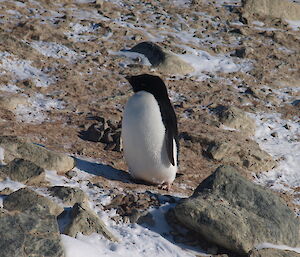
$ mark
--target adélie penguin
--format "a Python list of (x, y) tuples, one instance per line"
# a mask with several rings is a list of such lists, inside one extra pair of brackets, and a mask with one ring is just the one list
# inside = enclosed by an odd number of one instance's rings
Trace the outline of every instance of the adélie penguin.
[(149, 183), (158, 185), (163, 189), (169, 190), (171, 185), (175, 178), (178, 167), (177, 165), (178, 153), (178, 132), (176, 114), (168, 96), (167, 88), (160, 77), (147, 74), (133, 76), (127, 76), (126, 78), (132, 86), (134, 93), (129, 99), (125, 106), (122, 123), (122, 136), (124, 156), (131, 174), (133, 178), (145, 181)]

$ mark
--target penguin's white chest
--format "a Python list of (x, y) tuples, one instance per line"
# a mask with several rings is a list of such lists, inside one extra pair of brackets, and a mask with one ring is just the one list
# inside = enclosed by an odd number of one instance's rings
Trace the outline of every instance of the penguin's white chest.
[(163, 123), (158, 103), (152, 94), (144, 91), (140, 91), (132, 96), (127, 103), (124, 110), (122, 124), (122, 136), (124, 155), (130, 171), (131, 175), (137, 179), (141, 179), (154, 184), (172, 183), (175, 178), (177, 167), (176, 152), (177, 152), (175, 140), (173, 146), (174, 144), (175, 167), (171, 164), (168, 158), (166, 145), (165, 132), (165, 127)]

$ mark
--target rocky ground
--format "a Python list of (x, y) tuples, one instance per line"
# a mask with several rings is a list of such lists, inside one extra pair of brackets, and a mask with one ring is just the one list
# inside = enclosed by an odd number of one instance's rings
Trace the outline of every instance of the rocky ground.
[[(8, 250), (8, 256), (25, 256), (32, 254), (51, 256), (71, 256), (66, 249), (68, 238), (62, 238), (65, 248), (60, 247), (59, 233), (75, 236), (79, 231), (86, 236), (93, 232), (101, 233), (113, 241), (118, 241), (98, 218), (105, 213), (109, 216), (108, 224), (140, 223), (155, 222), (147, 213), (149, 208), (175, 204), (179, 198), (191, 196), (198, 185), (221, 165), (232, 165), (244, 178), (278, 190), (278, 184), (288, 188), (275, 191), (295, 213), (299, 212), (299, 173), (294, 165), (295, 177), (280, 182), (278, 172), (276, 179), (259, 180), (280, 165), (284, 158), (289, 161), (288, 155), (299, 157), (299, 148), (300, 131), (299, 126), (300, 100), (300, 33), (295, 20), (300, 20), (299, 4), (290, 2), (283, 6), (275, 1), (269, 9), (257, 1), (234, 2), (178, 1), (135, 1), (119, 0), (109, 1), (69, 0), (49, 1), (3, 1), (0, 4), (0, 125), (2, 136), (0, 140), (0, 155), (3, 165), (0, 170), (3, 205), (0, 219), (10, 222), (17, 218), (26, 231), (19, 246), (20, 252)], [(180, 166), (179, 173), (170, 191), (166, 192), (150, 185), (139, 184), (131, 180), (123, 158), (120, 140), (122, 110), (132, 91), (124, 76), (149, 72), (161, 76), (165, 81), (178, 118), (180, 137)], [(168, 236), (185, 251), (175, 253), (179, 256), (194, 256), (200, 252), (187, 255), (187, 245), (198, 245), (207, 253), (234, 256), (244, 254), (256, 244), (264, 242), (297, 246), (299, 241), (294, 237), (287, 241), (262, 237), (261, 241), (238, 248), (227, 243), (220, 237), (219, 241), (211, 240), (211, 236), (200, 236), (189, 230), (185, 233), (175, 229), (179, 223), (172, 210), (167, 216), (173, 230)], [(53, 200), (58, 206), (51, 211), (48, 203), (26, 208), (20, 207), (20, 203), (8, 204), (14, 201), (13, 192), (24, 187), (20, 193), (29, 203), (38, 196), (26, 199), (26, 194), (37, 193), (44, 198)], [(166, 56), (165, 60), (156, 63), (144, 47), (132, 48), (138, 44), (149, 40), (162, 48)], [(271, 140), (283, 139), (285, 134), (289, 135), (285, 149), (291, 149), (284, 157), (271, 151), (278, 143), (269, 148), (265, 145)], [(42, 254), (29, 247), (34, 241), (46, 246), (45, 239), (51, 240), (52, 249), (43, 250)], [(280, 130), (267, 124), (273, 115), (280, 115)], [(50, 232), (53, 237), (48, 237), (40, 217), (46, 215)], [(94, 224), (77, 228), (72, 226), (76, 219), (84, 223), (90, 220)], [(270, 126), (268, 134), (258, 134), (262, 125)], [(254, 250), (251, 256), (276, 256), (271, 253), (259, 253)], [(36, 236), (30, 241), (26, 235), (34, 231), (42, 237)], [(29, 226), (28, 221), (34, 215), (37, 224)], [(62, 192), (58, 186), (72, 187), (76, 191), (67, 188)], [(152, 256), (149, 252), (137, 256)], [(254, 228), (250, 227), (250, 233), (253, 237)], [(293, 169), (292, 165), (287, 165), (286, 169)], [(118, 256), (108, 253), (102, 256)], [(230, 202), (225, 196), (218, 197)], [(203, 243), (208, 239), (214, 243)], [(16, 230), (12, 237), (20, 233)], [(59, 223), (54, 222), (57, 215)], [(9, 227), (2, 230), (9, 231)]]

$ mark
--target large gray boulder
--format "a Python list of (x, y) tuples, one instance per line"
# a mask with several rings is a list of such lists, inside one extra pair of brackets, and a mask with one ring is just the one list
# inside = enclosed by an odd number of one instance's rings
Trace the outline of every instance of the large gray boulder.
[[(1, 256), (18, 257), (38, 256), (49, 257), (63, 257), (64, 253), (60, 241), (60, 235), (57, 222), (55, 217), (42, 210), (37, 211), (37, 213), (27, 212), (22, 213), (17, 211), (11, 212), (2, 209), (0, 212), (0, 254)], [(44, 215), (38, 215), (42, 213)]]
[(34, 163), (38, 166), (48, 170), (55, 170), (59, 172), (66, 172), (70, 170), (75, 166), (75, 162), (73, 158), (65, 154), (61, 153), (54, 152), (46, 149), (46, 148), (27, 142), (17, 137), (11, 136), (0, 136), (0, 145), (4, 150), (4, 162), (8, 163), (9, 162), (16, 158), (20, 158), (23, 159), (28, 160)]
[(299, 221), (295, 215), (277, 195), (247, 180), (243, 177), (231, 166), (221, 166), (210, 176), (201, 183), (190, 198), (184, 200), (175, 207), (174, 211), (177, 218), (181, 223), (202, 235), (206, 239), (232, 251), (242, 254), (246, 254), (257, 245), (264, 242), (291, 246), (295, 247), (299, 241)]
[(40, 183), (38, 182), (44, 181), (45, 177), (45, 173), (44, 169), (31, 162), (27, 160), (21, 159), (15, 159), (8, 164), (8, 165), (1, 167), (0, 168), (0, 177), (4, 178), (8, 177), (13, 180), (16, 181), (30, 185)]
[(159, 46), (151, 42), (142, 42), (128, 50), (121, 50), (124, 51), (134, 52), (142, 54), (147, 57), (147, 58), (153, 67), (162, 72), (172, 74), (186, 74), (194, 72), (194, 68), (178, 56), (169, 51), (164, 50)]
[(118, 240), (107, 228), (103, 221), (90, 209), (86, 206), (83, 205), (79, 203), (77, 203), (73, 206), (72, 213), (72, 220), (69, 225), (65, 228), (64, 233), (70, 236), (75, 237), (79, 232), (85, 235), (89, 235), (93, 233), (96, 233), (101, 234), (107, 238), (108, 239), (114, 242), (118, 242)]
[(7, 196), (3, 201), (3, 207), (8, 210), (11, 211), (19, 211), (23, 212), (28, 211), (36, 212), (37, 208), (40, 210), (44, 210), (48, 211), (51, 215), (57, 216), (61, 213), (62, 213), (64, 209), (60, 206), (54, 202), (47, 198), (42, 196), (28, 188), (22, 188)]
[(280, 18), (290, 20), (300, 20), (300, 4), (292, 1), (286, 0), (243, 0), (243, 4), (244, 14), (245, 17), (249, 17), (255, 14), (257, 14), (263, 16), (269, 16), (275, 18)]

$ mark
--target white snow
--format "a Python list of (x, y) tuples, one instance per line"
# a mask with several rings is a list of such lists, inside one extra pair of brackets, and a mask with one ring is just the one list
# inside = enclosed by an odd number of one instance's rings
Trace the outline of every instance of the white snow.
[(0, 147), (0, 166), (5, 164), (4, 162), (4, 158), (5, 154), (4, 156), (5, 151), (4, 148)]
[[(254, 116), (257, 126), (255, 137), (261, 148), (270, 154), (274, 159), (278, 161), (278, 166), (272, 170), (257, 176), (256, 182), (263, 185), (270, 187), (275, 190), (282, 191), (291, 191), (293, 188), (300, 187), (300, 118), (293, 120), (285, 120), (281, 118), (280, 114), (274, 113), (261, 113)], [(270, 134), (274, 132), (278, 133), (278, 137), (274, 137)], [(288, 125), (289, 129), (284, 126)]]
[(0, 182), (0, 191), (6, 188), (10, 188), (11, 190), (15, 191), (21, 188), (25, 187), (25, 185), (21, 183), (14, 181), (8, 178), (4, 179), (4, 180)]
[(140, 257), (156, 256), (159, 257), (188, 257), (195, 256), (195, 254), (206, 256), (201, 250), (195, 251), (197, 249), (184, 250), (180, 247), (174, 244), (171, 239), (161, 235), (166, 235), (169, 231), (169, 227), (164, 217), (164, 213), (171, 207), (169, 205), (165, 205), (157, 209), (150, 210), (156, 222), (155, 226), (149, 228), (136, 224), (121, 224), (117, 225), (110, 222), (109, 228), (120, 241), (119, 243), (114, 243), (97, 234), (93, 234), (89, 236), (78, 234), (76, 239), (62, 235), (62, 240), (63, 246), (66, 252), (66, 257), (99, 256), (119, 257), (123, 256)]
[(300, 28), (300, 20), (295, 21), (291, 20), (286, 20), (291, 28), (292, 28), (292, 30), (298, 31)]
[(63, 109), (65, 104), (63, 101), (61, 101), (47, 97), (39, 93), (36, 93), (35, 95), (29, 98), (28, 97), (29, 104), (28, 106), (20, 105), (18, 105), (15, 112), (17, 119), (17, 120), (28, 123), (35, 123), (39, 124), (48, 119), (47, 114), (46, 116), (45, 111), (53, 109)]
[(0, 90), (3, 91), (7, 92), (16, 93), (22, 91), (20, 88), (15, 85), (11, 84), (8, 84), (4, 85), (0, 85)]
[[(8, 178), (7, 178), (2, 181), (0, 181), (0, 191), (1, 191), (6, 188), (8, 188), (12, 190), (13, 191), (15, 191), (21, 188), (25, 187), (25, 185), (21, 183), (14, 181), (13, 181)], [(5, 196), (1, 195), (0, 198), (0, 208), (3, 208), (3, 200)]]
[(259, 21), (253, 21), (252, 23), (253, 25), (260, 26), (261, 27), (265, 25), (263, 22)]
[(28, 79), (32, 79), (38, 88), (39, 87), (46, 87), (53, 83), (55, 80), (40, 70), (36, 68), (31, 65), (31, 61), (19, 59), (15, 56), (7, 52), (0, 52), (0, 70), (2, 69), (7, 71), (13, 74), (14, 78), (21, 80)]
[(53, 42), (35, 41), (30, 44), (30, 45), (39, 52), (45, 56), (55, 58), (62, 58), (67, 60), (68, 61), (73, 61), (82, 56), (73, 50), (61, 44), (60, 44)]
[(195, 70), (195, 72), (191, 75), (201, 75), (202, 72), (223, 72), (228, 73), (233, 72), (239, 70), (239, 66), (233, 62), (230, 58), (222, 56), (213, 56), (206, 52), (201, 50), (197, 50), (189, 48), (189, 50), (193, 53), (191, 54), (178, 55), (179, 57), (191, 65)]
[(283, 250), (294, 251), (292, 252), (300, 253), (300, 248), (298, 247), (294, 248), (286, 245), (275, 245), (271, 243), (262, 243), (258, 245), (255, 247), (257, 250), (266, 249), (264, 248), (269, 248)]

